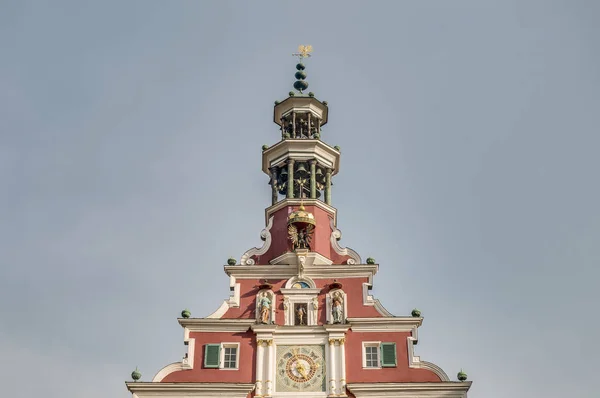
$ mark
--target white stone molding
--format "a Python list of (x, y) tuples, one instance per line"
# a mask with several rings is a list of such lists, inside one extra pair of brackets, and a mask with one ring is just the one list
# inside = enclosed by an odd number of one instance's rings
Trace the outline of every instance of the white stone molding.
[[(325, 265), (313, 265), (309, 266), (305, 266), (303, 277), (316, 279), (339, 278), (341, 274), (345, 278), (367, 278), (371, 279), (373, 275), (377, 273), (379, 265), (373, 264), (341, 265), (337, 264)], [(268, 275), (270, 279), (288, 279), (297, 275), (297, 270), (294, 263), (290, 264), (265, 265), (255, 266), (223, 266), (227, 275), (233, 276), (237, 279), (261, 279)], [(292, 252), (293, 258), (297, 257)], [(374, 304), (365, 304), (369, 306)]]
[[(332, 218), (330, 221), (330, 226), (332, 231), (330, 237), (330, 241), (332, 246), (337, 254), (344, 256), (349, 256), (352, 258), (348, 260), (348, 265), (360, 264), (363, 262), (357, 252), (349, 248), (342, 248), (338, 242), (342, 236), (341, 232), (336, 226), (335, 220)], [(353, 260), (352, 262), (349, 260)]]
[(342, 303), (342, 319), (341, 324), (345, 324), (348, 316), (347, 301), (347, 295), (343, 290), (339, 289), (334, 289), (327, 293), (326, 298), (326, 320), (327, 324), (333, 324), (333, 313), (332, 315), (333, 301), (335, 296), (338, 296)]
[(413, 332), (415, 328), (421, 326), (422, 322), (422, 318), (408, 317), (389, 317), (383, 318), (348, 318), (347, 320), (352, 330), (356, 332)]
[(441, 397), (448, 398), (467, 398), (467, 392), (471, 386), (471, 382), (440, 382), (436, 383), (351, 383), (347, 385), (348, 388), (356, 398), (371, 397), (383, 398), (387, 397), (394, 398), (437, 398)]
[(299, 266), (301, 261), (305, 271), (307, 267), (312, 267), (316, 265), (331, 265), (333, 262), (326, 257), (316, 252), (311, 252), (307, 250), (302, 249), (298, 249), (294, 252), (287, 252), (269, 261), (269, 263), (273, 265)]
[(314, 206), (319, 208), (327, 212), (337, 223), (337, 210), (333, 207), (326, 204), (323, 200), (305, 198), (301, 199), (292, 199), (286, 198), (269, 207), (265, 211), (265, 223), (268, 223), (269, 218), (280, 209), (291, 206), (300, 206), (301, 203), (305, 206)]
[(213, 398), (221, 398), (225, 397), (238, 398), (247, 398), (248, 394), (253, 390), (255, 384), (249, 383), (160, 383), (154, 382), (150, 383), (136, 382), (127, 382), (126, 385), (129, 391), (133, 394), (133, 398), (154, 398), (158, 396), (165, 398), (190, 398), (194, 397)]
[(274, 292), (270, 289), (262, 289), (257, 293), (256, 297), (255, 314), (257, 323), (262, 323), (262, 319), (260, 301), (264, 293), (269, 298), (270, 302), (269, 324), (275, 323), (276, 309), (276, 296)]
[(442, 382), (449, 382), (450, 380), (447, 374), (438, 366), (432, 363), (425, 361), (421, 361), (420, 357), (414, 355), (414, 345), (416, 345), (418, 341), (418, 334), (417, 325), (411, 330), (411, 335), (407, 337), (408, 359), (408, 364), (410, 368), (426, 369), (431, 371), (435, 374), (440, 378)]
[(240, 284), (236, 282), (235, 276), (230, 276), (230, 297), (222, 303), (220, 307), (206, 318), (219, 319), (226, 313), (229, 308), (239, 308), (240, 300)]
[(368, 306), (373, 306), (382, 316), (387, 317), (393, 317), (393, 315), (383, 307), (379, 300), (373, 298), (373, 296), (369, 294), (369, 290), (371, 289), (372, 285), (372, 277), (370, 277), (369, 282), (363, 283), (363, 287), (362, 291), (363, 295), (363, 305)]
[(318, 140), (296, 139), (287, 139), (279, 142), (263, 152), (262, 163), (263, 173), (270, 174), (269, 168), (282, 166), (288, 159), (293, 159), (297, 161), (309, 161), (315, 159), (324, 168), (332, 168), (332, 175), (338, 174), (339, 169), (340, 153), (335, 149), (322, 141)]
[(156, 374), (152, 380), (152, 382), (160, 382), (168, 375), (177, 371), (193, 369), (194, 363), (195, 343), (195, 339), (189, 337), (189, 333), (184, 333), (184, 344), (188, 345), (188, 350), (186, 355), (181, 362), (172, 363), (164, 367)]
[[(284, 325), (290, 326), (294, 325), (295, 316), (294, 312), (295, 304), (306, 304), (307, 314), (306, 326), (318, 325), (318, 301), (315, 307), (315, 301), (321, 289), (311, 288), (300, 289), (290, 288), (279, 289), (284, 296), (284, 306), (285, 310)], [(305, 281), (305, 278), (300, 280)]]
[(270, 247), (272, 239), (270, 231), (273, 225), (274, 216), (271, 216), (268, 220), (267, 225), (260, 233), (261, 240), (265, 241), (264, 242), (263, 246), (260, 248), (255, 247), (255, 248), (250, 249), (243, 254), (240, 261), (240, 265), (254, 265), (254, 261), (250, 258), (253, 256), (259, 256), (265, 254)]
[(255, 319), (222, 319), (200, 318), (179, 318), (178, 321), (184, 328), (184, 333), (187, 337), (190, 332), (239, 332), (237, 333), (246, 332), (255, 323)]

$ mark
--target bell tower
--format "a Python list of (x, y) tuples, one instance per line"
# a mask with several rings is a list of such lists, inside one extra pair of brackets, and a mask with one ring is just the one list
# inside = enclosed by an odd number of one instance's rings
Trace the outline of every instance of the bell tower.
[[(305, 60), (311, 56), (312, 46), (300, 46), (299, 51), (293, 55), (299, 58), (296, 68), (294, 88), (283, 101), (275, 101), (273, 122), (278, 125), (281, 139), (272, 146), (264, 145), (262, 156), (262, 171), (268, 175), (271, 189), (271, 206), (266, 209), (266, 222), (268, 230), (279, 233), (271, 233), (272, 240), (269, 246), (257, 251), (244, 253), (241, 265), (266, 264), (278, 264), (289, 259), (288, 253), (298, 250), (307, 250), (312, 253), (311, 257), (319, 263), (325, 264), (333, 262), (360, 262), (360, 258), (354, 251), (350, 257), (347, 252), (337, 246), (337, 237), (333, 246), (331, 239), (332, 231), (336, 231), (337, 213), (332, 205), (332, 179), (340, 170), (340, 147), (332, 147), (323, 140), (323, 128), (328, 122), (328, 103), (316, 98), (313, 92), (304, 93), (308, 87)], [(310, 222), (298, 222), (292, 214), (300, 211), (310, 218)]]

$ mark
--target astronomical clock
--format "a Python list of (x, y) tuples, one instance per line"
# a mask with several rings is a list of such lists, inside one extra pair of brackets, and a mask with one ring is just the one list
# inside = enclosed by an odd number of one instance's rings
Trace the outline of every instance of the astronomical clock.
[(324, 392), (326, 389), (326, 375), (324, 350), (324, 346), (320, 345), (304, 345), (300, 346), (277, 346), (277, 368), (276, 391), (281, 392)]

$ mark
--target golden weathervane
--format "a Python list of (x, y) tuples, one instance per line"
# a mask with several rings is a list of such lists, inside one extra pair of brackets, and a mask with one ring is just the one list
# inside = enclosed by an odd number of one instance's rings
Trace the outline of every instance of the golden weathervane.
[(301, 61), (304, 58), (310, 57), (312, 55), (310, 54), (313, 50), (313, 49), (311, 45), (300, 45), (298, 48), (298, 52), (291, 55), (299, 57)]

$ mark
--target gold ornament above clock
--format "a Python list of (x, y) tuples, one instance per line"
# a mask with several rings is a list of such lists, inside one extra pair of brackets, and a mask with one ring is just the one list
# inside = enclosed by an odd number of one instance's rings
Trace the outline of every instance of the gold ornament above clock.
[(277, 381), (276, 390), (279, 392), (320, 392), (325, 391), (326, 386), (325, 379), (325, 367), (324, 346), (318, 345), (305, 345), (301, 346), (277, 346)]

